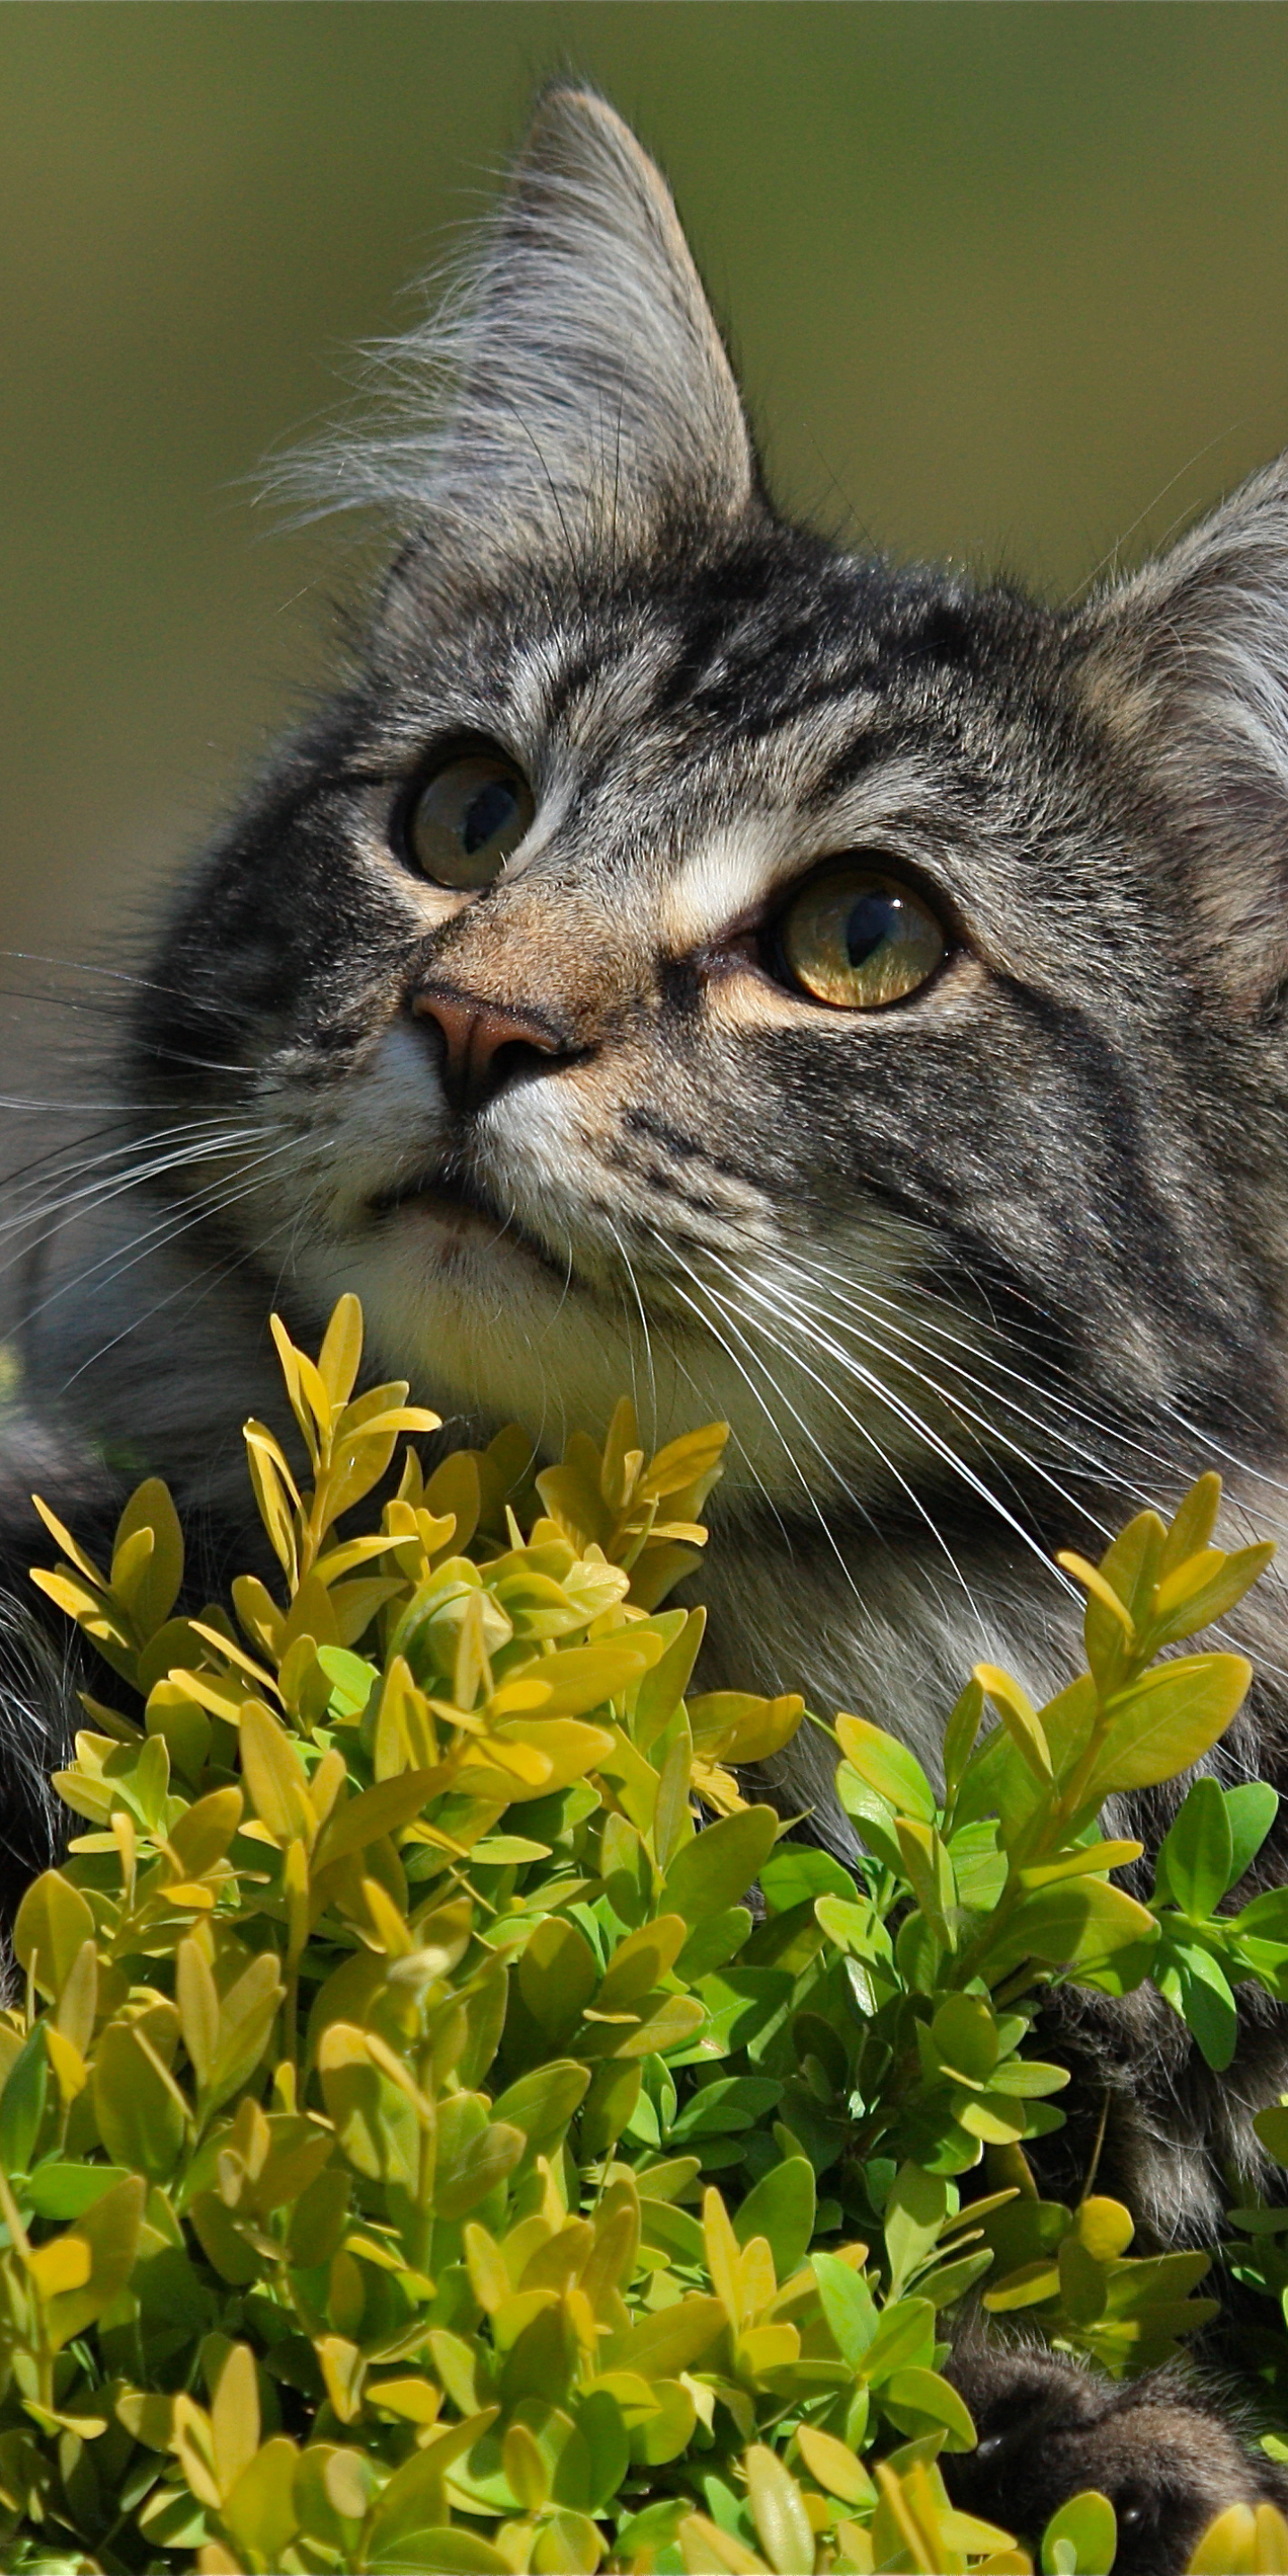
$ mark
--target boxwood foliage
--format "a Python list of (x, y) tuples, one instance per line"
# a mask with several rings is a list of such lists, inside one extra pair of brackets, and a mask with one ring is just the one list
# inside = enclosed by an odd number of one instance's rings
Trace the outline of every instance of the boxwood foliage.
[[(63, 1561), (35, 1580), (89, 1636), (120, 1688), (85, 1700), (86, 1727), (58, 1787), (76, 1823), (67, 1863), (29, 1889), (15, 1931), (23, 1993), (0, 2019), (0, 2529), (10, 2569), (468, 2576), (468, 2571), (1026, 2570), (1011, 2535), (951, 2508), (938, 2461), (975, 2437), (944, 2367), (953, 2312), (969, 2294), (1120, 2375), (1175, 2353), (1214, 2312), (1201, 2253), (1134, 2257), (1129, 2213), (1089, 2184), (1076, 2209), (1038, 2197), (1023, 2147), (1058, 2124), (1065, 2071), (1025, 2051), (1040, 1988), (1062, 1977), (1118, 1994), (1152, 1974), (1215, 2068), (1229, 2062), (1239, 1981), (1288, 1997), (1288, 1890), (1220, 1911), (1270, 1826), (1274, 1792), (1198, 1779), (1165, 1842), (1149, 1906), (1112, 1879), (1140, 1847), (1099, 1835), (1104, 1800), (1180, 1772), (1207, 1753), (1242, 1701), (1250, 1668), (1235, 1654), (1160, 1655), (1232, 1608), (1270, 1552), (1210, 1545), (1219, 1487), (1206, 1477), (1169, 1525), (1142, 1513), (1096, 1566), (1063, 1560), (1086, 1593), (1087, 1672), (1040, 1711), (1001, 1670), (979, 1666), (945, 1725), (942, 1795), (903, 1746), (863, 1715), (837, 1718), (838, 1791), (867, 1857), (856, 1874), (785, 1829), (738, 1781), (807, 1719), (798, 1698), (690, 1691), (704, 1614), (663, 1604), (698, 1558), (724, 1431), (708, 1425), (647, 1460), (623, 1403), (601, 1452), (582, 1434), (536, 1479), (518, 1431), (425, 1471), (407, 1436), (438, 1427), (395, 1383), (355, 1396), (362, 1318), (344, 1298), (314, 1362), (274, 1325), (294, 1434), (247, 1424), (248, 1464), (278, 1579), (247, 1573), (199, 1617), (180, 1614), (184, 1543), (166, 1487), (145, 1482), (125, 1509), (106, 1571), (45, 1511)], [(1069, 2576), (1113, 2562), (1113, 2509), (1095, 2494), (1066, 2505), (1042, 2540), (1042, 2566)], [(1226, 2516), (1195, 2565), (1288, 2567), (1288, 2529), (1267, 2509)], [(1280, 2212), (1241, 2211), (1243, 2275), (1277, 2301), (1288, 2277)], [(1288, 2109), (1262, 2115), (1267, 2149), (1288, 2159)]]

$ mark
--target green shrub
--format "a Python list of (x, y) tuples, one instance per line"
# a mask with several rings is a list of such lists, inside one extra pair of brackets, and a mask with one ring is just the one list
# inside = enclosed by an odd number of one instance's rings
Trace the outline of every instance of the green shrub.
[[(404, 1435), (436, 1427), (397, 1384), (352, 1399), (362, 1336), (356, 1301), (341, 1301), (315, 1365), (275, 1327), (304, 1479), (263, 1424), (247, 1425), (250, 1471), (281, 1583), (246, 1575), (198, 1618), (178, 1617), (183, 1541), (165, 1486), (145, 1483), (123, 1513), (108, 1575), (45, 1513), (65, 1562), (35, 1580), (93, 1638), (125, 1705), (86, 1698), (87, 1729), (58, 1788), (80, 1824), (67, 1861), (26, 1894), (15, 1937), (27, 1992), (0, 2022), (0, 2527), (11, 2569), (293, 2571), (1018, 2569), (1030, 2564), (1008, 2535), (950, 2508), (936, 2459), (974, 2442), (967, 2408), (941, 2373), (952, 2310), (971, 2292), (1121, 2375), (1172, 2352), (1213, 2313), (1198, 2253), (1133, 2259), (1128, 2212), (1092, 2191), (1074, 2211), (1037, 2198), (1023, 2144), (1059, 2124), (1064, 2071), (1022, 2053), (1041, 1987), (1063, 1977), (1119, 1994), (1152, 1973), (1217, 2068), (1234, 2047), (1233, 1985), (1250, 1977), (1288, 1998), (1288, 1890), (1216, 1913), (1270, 1826), (1274, 1792), (1196, 1783), (1166, 1841), (1148, 1909), (1109, 1877), (1139, 1846), (1097, 1838), (1105, 1797), (1169, 1777), (1206, 1753), (1241, 1704), (1250, 1669), (1233, 1654), (1152, 1659), (1233, 1606), (1270, 1552), (1211, 1548), (1217, 1480), (1196, 1486), (1170, 1527), (1143, 1513), (1096, 1567), (1063, 1560), (1087, 1591), (1087, 1674), (1038, 1713), (1006, 1674), (981, 1666), (947, 1721), (943, 1801), (907, 1750), (863, 1717), (838, 1718), (839, 1792), (869, 1856), (862, 1882), (743, 1797), (735, 1775), (806, 1723), (799, 1699), (689, 1693), (703, 1613), (661, 1604), (696, 1563), (724, 1434), (709, 1426), (646, 1461), (624, 1404), (601, 1455), (583, 1435), (536, 1481), (517, 1431), (424, 1473), (411, 1447), (376, 1528), (337, 1529), (388, 1478)], [(1094, 2496), (1064, 2507), (1043, 2543), (1046, 2568), (1107, 2568), (1113, 2512)], [(1222, 2565), (1274, 2566), (1288, 2531), (1264, 2510), (1224, 2530)], [(1251, 2211), (1241, 2260), (1276, 2299), (1283, 2241)], [(963, 2205), (959, 2180), (989, 2154), (988, 2190)], [(1265, 2143), (1288, 2158), (1288, 2111), (1269, 2112)]]

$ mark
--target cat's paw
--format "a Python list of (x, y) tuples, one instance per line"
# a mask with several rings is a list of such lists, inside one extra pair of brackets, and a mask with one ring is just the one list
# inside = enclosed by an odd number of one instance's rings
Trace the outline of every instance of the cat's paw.
[(964, 2345), (954, 2356), (948, 2370), (970, 2408), (980, 2437), (975, 2451), (944, 2457), (940, 2464), (955, 2503), (1013, 2531), (1034, 2549), (1051, 2514), (1074, 2493), (1097, 2488), (1114, 2504), (1120, 2533), (1114, 2576), (1180, 2576), (1201, 2533), (1217, 2515), (1236, 2502), (1288, 2505), (1288, 2479), (1255, 2448), (1249, 2448), (1217, 2397), (1168, 2368), (1120, 2385), (1040, 2347), (1008, 2348), (981, 2343)]

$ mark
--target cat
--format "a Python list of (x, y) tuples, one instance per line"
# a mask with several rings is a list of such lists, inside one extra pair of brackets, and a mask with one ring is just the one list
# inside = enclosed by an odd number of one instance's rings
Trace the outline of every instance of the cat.
[[(935, 1767), (940, 1726), (971, 1663), (986, 1655), (1047, 1697), (1080, 1662), (1079, 1607), (1049, 1562), (1056, 1545), (1096, 1547), (1143, 1497), (1171, 1506), (1204, 1466), (1224, 1468), (1228, 1533), (1273, 1535), (1284, 1517), (1288, 1235), (1282, 1189), (1288, 1135), (1288, 469), (1272, 466), (1154, 565), (1065, 612), (960, 576), (856, 557), (774, 512), (726, 353), (661, 176), (607, 104), (561, 84), (544, 94), (508, 194), (446, 310), (384, 355), (378, 418), (290, 469), (309, 507), (378, 504), (398, 528), (398, 551), (334, 694), (287, 742), (175, 894), (124, 1012), (104, 1095), (115, 1136), (67, 1176), (79, 1221), (44, 1247), (0, 1456), (8, 1899), (57, 1846), (44, 1775), (71, 1721), (64, 1645), (38, 1628), (22, 1573), (37, 1551), (32, 1486), (92, 1544), (143, 1466), (168, 1477), (213, 1582), (247, 1557), (242, 1417), (277, 1410), (268, 1309), (314, 1335), (340, 1289), (361, 1293), (375, 1371), (408, 1376), (458, 1440), (518, 1417), (544, 1452), (633, 1387), (653, 1439), (719, 1413), (733, 1429), (701, 1590), (711, 1609), (708, 1684), (805, 1689), (817, 1708), (865, 1706)], [(1216, 2082), (1150, 1988), (1127, 1999), (1053, 1998), (1055, 2038), (1078, 2078), (1052, 2178), (1078, 2191), (1105, 2111), (1099, 2185), (1129, 2199), (1147, 2242), (1204, 2241), (1219, 2226), (1222, 2179), (1263, 2179), (1250, 2112), (1288, 2086), (1288, 2032), (1274, 2007), (1246, 2004), (1237, 2064)], [(978, 2503), (1016, 2451), (1046, 2462), (1030, 2523), (1073, 2483), (1107, 2485), (1124, 2503), (1123, 2567), (1173, 2569), (1216, 2502), (1283, 2489), (1203, 2400), (1164, 2380), (1113, 2393), (1049, 2356), (961, 2348), (957, 2364), (987, 2437), (963, 2484)], [(1287, 1607), (1272, 1577), (1238, 1622), (1260, 1679), (1212, 1767), (1285, 1781)], [(806, 1731), (767, 1780), (777, 1803), (847, 1850), (822, 1739)], [(1125, 1820), (1155, 1847), (1171, 1807), (1153, 1792)], [(1257, 1864), (1264, 1880), (1285, 1873), (1282, 1830)]]

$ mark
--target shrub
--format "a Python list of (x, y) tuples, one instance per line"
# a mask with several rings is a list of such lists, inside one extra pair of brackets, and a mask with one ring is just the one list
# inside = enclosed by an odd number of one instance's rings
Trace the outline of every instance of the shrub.
[[(1270, 1827), (1273, 1791), (1196, 1782), (1166, 1840), (1148, 1907), (1110, 1877), (1140, 1846), (1099, 1838), (1103, 1800), (1181, 1771), (1208, 1751), (1243, 1699), (1250, 1669), (1228, 1653), (1152, 1659), (1233, 1606), (1270, 1552), (1212, 1548), (1218, 1481), (1204, 1478), (1169, 1527), (1142, 1513), (1096, 1567), (1062, 1560), (1086, 1592), (1087, 1673), (1040, 1712), (1004, 1672), (980, 1666), (947, 1722), (942, 1800), (908, 1750), (863, 1716), (837, 1718), (838, 1789), (868, 1856), (857, 1877), (745, 1798), (736, 1774), (814, 1720), (797, 1699), (690, 1693), (703, 1613), (661, 1605), (697, 1557), (724, 1433), (708, 1426), (646, 1460), (624, 1403), (601, 1453), (582, 1435), (536, 1480), (517, 1431), (424, 1473), (412, 1447), (373, 1527), (405, 1436), (437, 1427), (395, 1384), (354, 1398), (361, 1316), (343, 1299), (315, 1364), (274, 1328), (305, 1470), (262, 1423), (246, 1426), (251, 1476), (280, 1581), (242, 1575), (225, 1607), (178, 1616), (184, 1545), (167, 1489), (150, 1480), (125, 1508), (107, 1574), (44, 1512), (65, 1561), (35, 1580), (91, 1637), (125, 1704), (86, 1697), (87, 1728), (57, 1786), (83, 1830), (23, 1900), (15, 1938), (26, 1994), (0, 2021), (0, 2532), (14, 2570), (433, 2571), (1027, 2569), (1011, 2536), (951, 2508), (936, 2461), (975, 2439), (966, 2406), (943, 2375), (947, 2322), (969, 2292), (1121, 2375), (1167, 2355), (1214, 2312), (1200, 2253), (1133, 2259), (1127, 2210), (1092, 2191), (1074, 2210), (1037, 2198), (1023, 2144), (1059, 2124), (1064, 2070), (1023, 2053), (1041, 1988), (1063, 1977), (1118, 1994), (1151, 1973), (1216, 2068), (1229, 2062), (1240, 1979), (1288, 1998), (1288, 1890), (1217, 1913)], [(1066, 2505), (1044, 2539), (1042, 2564), (1067, 2573), (1111, 2564), (1113, 2511), (1094, 2495)], [(1222, 2566), (1287, 2566), (1288, 2531), (1266, 2508), (1221, 2526)], [(1277, 2299), (1280, 2216), (1250, 2210), (1239, 2260)], [(1266, 2146), (1288, 2158), (1288, 2110), (1261, 2115)], [(963, 2204), (959, 2180), (989, 2155), (988, 2190)]]

